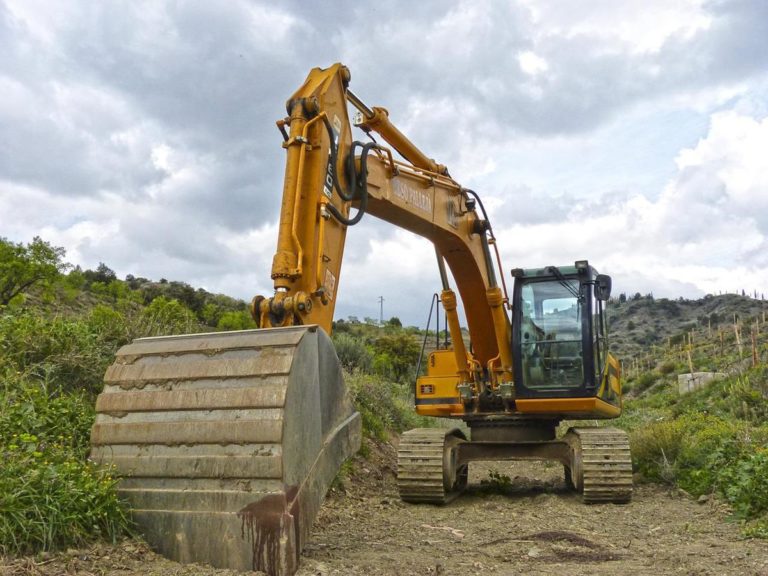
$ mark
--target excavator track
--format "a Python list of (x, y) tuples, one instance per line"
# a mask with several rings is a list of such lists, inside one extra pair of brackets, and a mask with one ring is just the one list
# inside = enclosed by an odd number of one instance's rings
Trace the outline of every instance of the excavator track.
[(581, 493), (584, 503), (628, 503), (632, 496), (632, 465), (629, 442), (626, 432), (617, 428), (608, 427), (604, 428), (571, 428), (564, 438), (572, 448), (571, 466), (566, 471), (566, 476), (570, 475), (571, 484)]
[(402, 435), (398, 450), (398, 464), (397, 483), (400, 496), (403, 501), (413, 503), (444, 504), (454, 499), (466, 488), (468, 475), (468, 466), (457, 466), (455, 446), (466, 439), (459, 429), (450, 430), (422, 428), (408, 431)]

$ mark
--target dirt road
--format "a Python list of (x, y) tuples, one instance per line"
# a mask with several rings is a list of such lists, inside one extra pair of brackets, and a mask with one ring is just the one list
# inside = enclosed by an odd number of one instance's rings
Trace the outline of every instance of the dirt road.
[[(398, 500), (394, 480), (394, 449), (385, 445), (375, 451), (373, 463), (358, 460), (354, 475), (328, 496), (314, 527), (312, 539), (303, 554), (299, 576), (454, 575), (496, 574), (503, 575), (713, 575), (768, 576), (768, 541), (741, 539), (738, 526), (727, 522), (727, 509), (715, 500), (699, 502), (660, 486), (639, 485), (631, 505), (583, 506), (575, 495), (565, 491), (561, 467), (524, 463), (473, 463), (468, 493), (445, 507), (405, 505)], [(141, 544), (129, 541), (117, 546), (102, 546), (40, 558), (0, 562), (0, 575), (106, 574), (127, 576), (150, 575), (229, 575), (235, 573), (198, 566), (183, 566), (158, 557)]]
[[(562, 467), (527, 463), (477, 463), (470, 466), (470, 491), (446, 507), (405, 505), (398, 500), (392, 477), (381, 477), (382, 494), (356, 493), (351, 489), (347, 497), (330, 496), (321, 512), (313, 538), (306, 550), (302, 575), (427, 575), (431, 574), (568, 575), (680, 574), (691, 575), (768, 575), (768, 541), (741, 540), (737, 526), (726, 522), (727, 510), (715, 500), (699, 503), (680, 493), (657, 486), (642, 485), (637, 488), (631, 505), (584, 506), (562, 483)], [(492, 471), (497, 481), (486, 485)]]

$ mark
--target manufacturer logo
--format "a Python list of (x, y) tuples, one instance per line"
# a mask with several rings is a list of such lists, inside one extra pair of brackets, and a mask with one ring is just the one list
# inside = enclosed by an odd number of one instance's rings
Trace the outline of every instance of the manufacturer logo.
[(432, 205), (430, 195), (416, 189), (399, 179), (393, 179), (392, 184), (394, 195), (406, 203), (412, 205), (416, 208), (430, 214), (432, 213)]
[[(323, 188), (323, 193), (328, 199), (332, 199), (333, 183), (333, 177), (331, 155), (330, 149), (329, 151), (329, 157), (326, 169), (326, 173)], [(334, 138), (333, 139), (333, 147), (338, 147), (342, 123), (338, 116), (334, 115), (332, 122)]]

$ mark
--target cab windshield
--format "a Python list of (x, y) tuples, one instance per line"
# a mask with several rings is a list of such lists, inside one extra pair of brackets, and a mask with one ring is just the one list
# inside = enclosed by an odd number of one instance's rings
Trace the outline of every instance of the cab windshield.
[(580, 285), (578, 281), (564, 279), (529, 283), (522, 287), (521, 349), (522, 371), (525, 386), (532, 389), (564, 389), (581, 387), (584, 381), (582, 354), (582, 311), (580, 293)]

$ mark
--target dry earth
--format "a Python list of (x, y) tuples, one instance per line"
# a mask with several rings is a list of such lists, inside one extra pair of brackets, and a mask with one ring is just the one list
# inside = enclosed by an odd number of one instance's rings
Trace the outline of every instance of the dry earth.
[[(625, 575), (768, 575), (768, 541), (741, 539), (738, 526), (727, 521), (728, 508), (713, 499), (700, 503), (676, 491), (653, 485), (638, 485), (631, 505), (583, 506), (575, 495), (564, 490), (561, 467), (527, 463), (476, 463), (471, 468), (469, 492), (445, 507), (405, 505), (398, 500), (394, 480), (394, 448), (387, 445), (377, 447), (372, 461), (357, 460), (353, 476), (329, 495), (315, 524), (312, 539), (304, 551), (299, 576), (394, 575)], [(47, 556), (0, 560), (0, 574), (53, 576), (58, 574), (128, 576), (144, 574), (190, 576), (231, 575), (235, 572), (170, 562), (152, 553), (143, 543), (129, 540), (115, 546), (102, 545)], [(511, 486), (499, 481), (487, 485), (491, 470), (512, 480)]]

